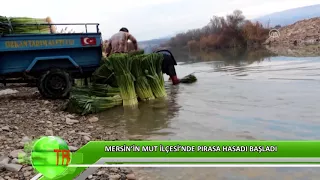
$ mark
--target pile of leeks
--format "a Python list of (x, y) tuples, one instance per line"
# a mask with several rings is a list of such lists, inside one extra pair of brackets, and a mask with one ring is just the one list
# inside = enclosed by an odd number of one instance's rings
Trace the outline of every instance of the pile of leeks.
[(163, 75), (161, 65), (162, 67), (163, 56), (159, 54), (151, 54), (147, 55), (140, 53), (132, 54), (116, 54), (112, 55), (102, 62), (101, 66), (94, 72), (88, 87), (81, 87), (83, 81), (79, 81), (78, 86), (73, 87), (67, 110), (73, 112), (83, 114), (96, 113), (121, 104), (124, 106), (135, 107), (138, 105), (138, 99), (145, 101), (152, 100), (156, 98), (165, 98), (167, 95), (165, 89)]
[[(0, 34), (19, 34), (36, 33), (34, 34), (49, 33), (55, 31), (55, 27), (48, 25), (52, 23), (52, 22), (50, 17), (44, 18), (39, 18), (19, 17), (10, 17), (0, 16), (0, 24), (4, 24), (0, 26)], [(7, 23), (8, 26), (3, 25)], [(38, 24), (36, 25), (29, 25), (31, 24)]]
[(93, 84), (87, 87), (73, 87), (72, 90), (71, 96), (66, 106), (66, 110), (69, 112), (84, 115), (88, 114), (101, 112), (111, 108), (122, 104), (122, 99), (120, 96), (120, 92), (118, 88), (115, 88), (108, 85), (98, 84)]

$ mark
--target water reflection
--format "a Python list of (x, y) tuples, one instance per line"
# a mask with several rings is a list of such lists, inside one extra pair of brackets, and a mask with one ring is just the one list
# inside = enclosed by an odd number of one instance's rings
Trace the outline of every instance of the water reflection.
[(219, 50), (208, 52), (201, 51), (197, 52), (182, 51), (177, 49), (173, 49), (172, 51), (175, 56), (177, 57), (177, 61), (182, 62), (185, 64), (201, 62), (215, 61), (219, 61), (223, 63), (224, 66), (232, 65), (235, 66), (239, 66), (246, 65), (263, 61), (270, 60), (271, 56), (272, 57), (278, 56), (277, 55), (271, 52), (266, 49), (257, 49), (253, 50), (245, 49)]
[(282, 56), (301, 57), (316, 57), (320, 56), (320, 44), (314, 44), (316, 45), (298, 46), (267, 46), (266, 48), (270, 51), (274, 53), (278, 54)]
[(165, 136), (170, 135), (170, 132), (162, 130), (169, 128), (171, 119), (179, 115), (179, 107), (177, 104), (176, 100), (178, 97), (179, 86), (172, 87), (170, 85), (166, 87), (168, 95), (168, 99), (157, 99), (153, 101), (147, 102), (140, 102), (138, 108), (134, 109), (130, 108), (118, 107), (105, 112), (101, 113), (100, 117), (102, 120), (102, 124), (107, 124), (111, 122), (121, 121), (125, 123), (126, 128), (128, 135), (133, 136), (138, 135), (147, 138), (149, 134), (154, 136), (161, 135)]

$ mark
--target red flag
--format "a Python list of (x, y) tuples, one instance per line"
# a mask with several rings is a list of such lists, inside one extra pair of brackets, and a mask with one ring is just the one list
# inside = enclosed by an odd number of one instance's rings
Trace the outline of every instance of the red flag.
[(82, 37), (81, 40), (81, 44), (84, 46), (92, 45), (96, 45), (97, 42), (95, 37)]

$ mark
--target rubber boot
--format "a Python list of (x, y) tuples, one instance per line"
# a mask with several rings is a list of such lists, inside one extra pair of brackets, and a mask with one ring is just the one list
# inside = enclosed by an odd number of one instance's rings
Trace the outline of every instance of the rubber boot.
[(180, 83), (180, 80), (176, 77), (178, 76), (172, 76), (170, 77), (173, 84), (174, 85), (176, 85)]

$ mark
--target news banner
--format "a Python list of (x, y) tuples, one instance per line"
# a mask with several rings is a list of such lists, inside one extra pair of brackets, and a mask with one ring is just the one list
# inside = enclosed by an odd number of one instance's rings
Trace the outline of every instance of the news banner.
[[(64, 176), (64, 179), (72, 179), (82, 173), (88, 168), (107, 167), (320, 167), (320, 141), (93, 141), (88, 143), (74, 152), (70, 151), (68, 145), (59, 137), (50, 136), (42, 138), (33, 144), (33, 149), (31, 155), (31, 161), (34, 168), (45, 177), (59, 177)], [(47, 160), (43, 161), (39, 160), (41, 156)]]

